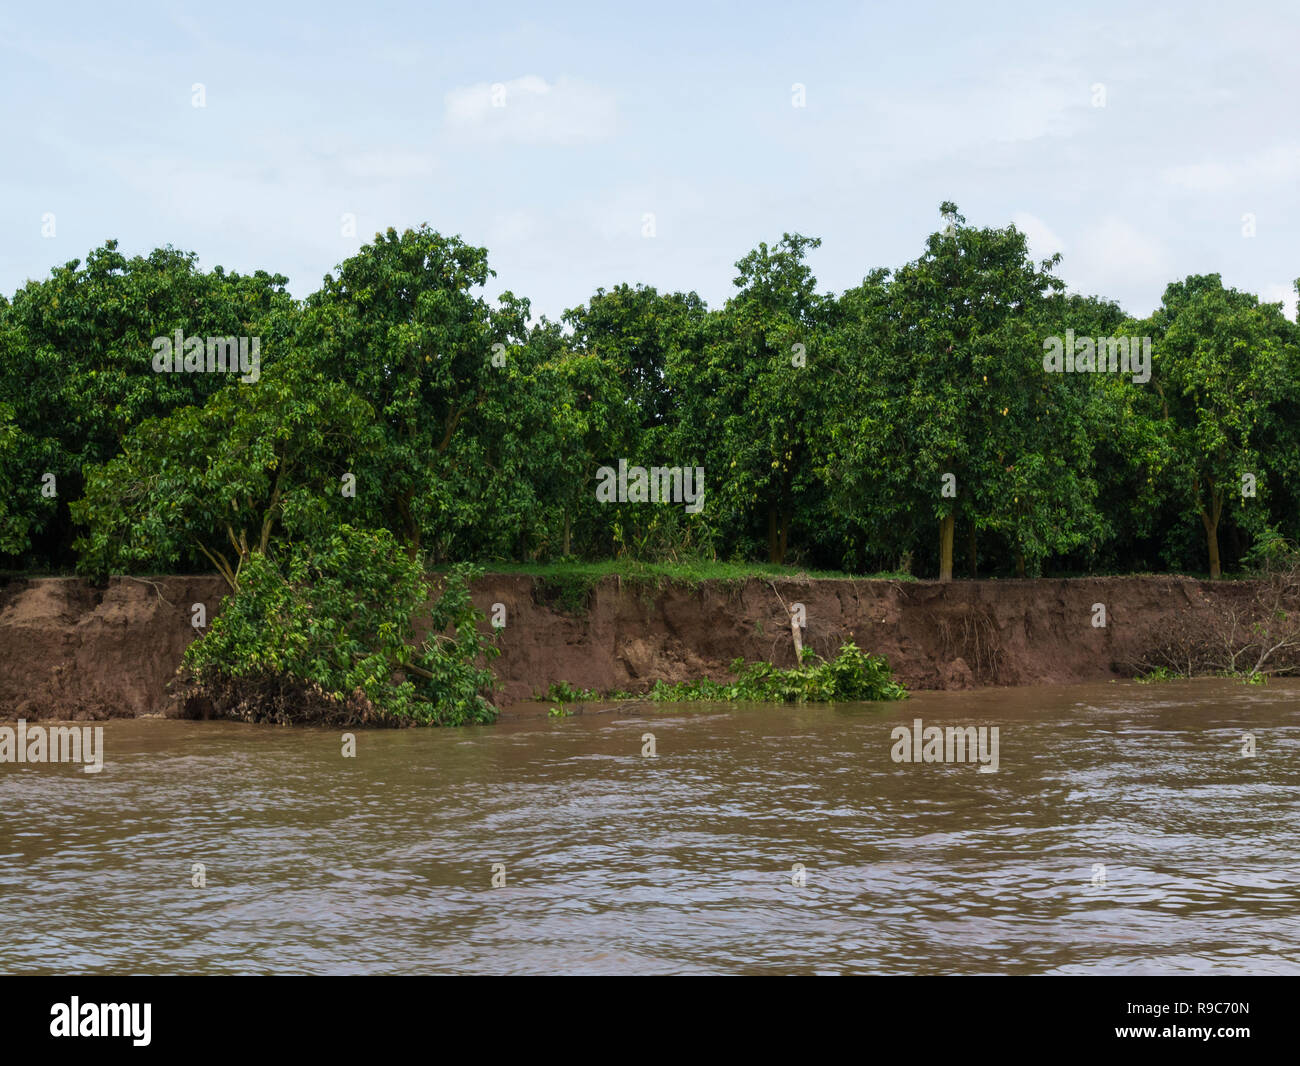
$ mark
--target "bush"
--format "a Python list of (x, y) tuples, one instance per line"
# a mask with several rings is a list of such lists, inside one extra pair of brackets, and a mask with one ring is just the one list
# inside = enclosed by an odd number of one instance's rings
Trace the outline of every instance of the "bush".
[(422, 568), (403, 552), (390, 533), (342, 525), (321, 543), (293, 545), (282, 564), (264, 552), (251, 554), (241, 573), (238, 592), (227, 599), (208, 633), (190, 645), (184, 657), (186, 701), (206, 701), (218, 716), (260, 721), (331, 724), (448, 725), (494, 721), (497, 711), (479, 692), (495, 683), (491, 672), (478, 663), (499, 653), (480, 633), (476, 623), (484, 616), (472, 605), (467, 584), (480, 571), (468, 566), (454, 567), (446, 577), (440, 598), (428, 609), (428, 636), (417, 643), (415, 620), (426, 608), (429, 592)]
[(907, 697), (906, 687), (892, 679), (892, 672), (886, 659), (866, 653), (849, 642), (841, 647), (835, 659), (828, 662), (806, 650), (804, 664), (791, 669), (780, 669), (765, 661), (746, 665), (740, 658), (734, 661), (729, 669), (738, 676), (734, 683), (715, 682), (707, 679), (671, 684), (659, 681), (649, 693), (651, 700), (668, 702), (703, 700), (773, 702), (825, 702), (899, 700)]

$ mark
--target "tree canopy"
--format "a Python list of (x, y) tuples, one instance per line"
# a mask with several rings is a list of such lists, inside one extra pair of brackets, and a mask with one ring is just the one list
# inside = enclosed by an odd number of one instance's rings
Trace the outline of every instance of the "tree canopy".
[[(81, 569), (89, 574), (214, 568), (237, 588), (254, 558), (321, 544), (343, 526), (386, 532), (409, 558), (430, 566), (581, 557), (759, 560), (862, 572), (903, 568), (932, 577), (1169, 570), (1218, 574), (1239, 567), (1258, 543), (1300, 537), (1300, 332), (1278, 306), (1225, 286), (1217, 274), (1175, 280), (1150, 318), (1134, 318), (1106, 298), (1065, 293), (1057, 258), (1034, 263), (1017, 228), (973, 226), (948, 202), (915, 260), (865, 272), (861, 283), (837, 295), (819, 289), (813, 270), (819, 239), (789, 232), (738, 259), (731, 299), (711, 310), (698, 295), (618, 282), (550, 322), (510, 292), (488, 300), (488, 251), (427, 228), (385, 232), (338, 266), (304, 302), (294, 301), (277, 273), (232, 274), (170, 247), (128, 259), (112, 240), (0, 302), (0, 561), (8, 569)], [(212, 370), (211, 347), (243, 339), (261, 350), (258, 375)], [(182, 372), (158, 372), (155, 354), (171, 337), (198, 345)], [(614, 471), (620, 480), (614, 500), (598, 491)], [(702, 472), (699, 506), (683, 497)]]

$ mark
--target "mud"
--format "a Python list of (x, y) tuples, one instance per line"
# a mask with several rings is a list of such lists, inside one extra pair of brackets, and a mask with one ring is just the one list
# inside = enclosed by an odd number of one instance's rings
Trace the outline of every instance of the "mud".
[[(1177, 577), (954, 582), (763, 580), (651, 587), (608, 577), (590, 591), (585, 605), (563, 604), (555, 589), (527, 576), (486, 575), (474, 585), (474, 600), (489, 616), (495, 604), (504, 605), (506, 624), (498, 639), (503, 653), (491, 663), (500, 683), (495, 699), (502, 704), (531, 699), (559, 680), (584, 689), (643, 691), (659, 679), (726, 678), (732, 659), (765, 659), (787, 667), (795, 662), (787, 610), (797, 602), (806, 610), (804, 643), (828, 658), (845, 639), (887, 657), (897, 676), (914, 689), (954, 689), (1093, 681), (1132, 676), (1131, 661), (1177, 626), (1216, 619), (1232, 604), (1244, 604), (1254, 592), (1250, 582), (1207, 582)], [(168, 685), (191, 638), (191, 605), (203, 602), (211, 620), (227, 590), (218, 577), (169, 576), (156, 578), (116, 578), (100, 588), (76, 578), (13, 579), (0, 587), (0, 718), (87, 720), (180, 713)], [(1094, 626), (1095, 604), (1105, 605), (1106, 627)]]

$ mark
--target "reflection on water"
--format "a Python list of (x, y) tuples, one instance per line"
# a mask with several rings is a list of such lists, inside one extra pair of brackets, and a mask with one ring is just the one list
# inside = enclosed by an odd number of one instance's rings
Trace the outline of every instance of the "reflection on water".
[[(894, 705), (638, 707), (635, 714), (507, 720), (492, 728), (359, 732), (357, 759), (342, 759), (339, 732), (154, 720), (105, 723), (105, 771), (87, 776), (76, 766), (0, 766), (0, 972), (469, 972), (1300, 973), (1300, 686), (1282, 681), (1261, 689), (1214, 681), (1149, 687), (1118, 684), (917, 695)], [(913, 722), (999, 726), (1000, 770), (981, 774), (974, 765), (899, 765), (890, 760), (890, 729)], [(192, 863), (205, 864), (206, 888), (191, 887)], [(1256, 736), (1257, 755), (1241, 757), (1243, 732)], [(643, 733), (654, 733), (657, 758), (642, 757)], [(493, 863), (505, 864), (505, 886), (492, 888)], [(792, 884), (795, 863), (804, 865), (806, 885)]]

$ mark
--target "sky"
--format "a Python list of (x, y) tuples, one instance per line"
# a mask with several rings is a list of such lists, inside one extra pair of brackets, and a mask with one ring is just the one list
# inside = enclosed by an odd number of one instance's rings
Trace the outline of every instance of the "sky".
[(669, 291), (696, 291), (713, 307), (731, 295), (737, 259), (789, 231), (823, 239), (809, 259), (823, 291), (843, 292), (876, 267), (894, 268), (920, 255), (947, 199), (975, 226), (1019, 226), (1036, 258), (1062, 252), (1058, 273), (1071, 291), (1108, 297), (1137, 317), (1154, 310), (1167, 283), (1194, 273), (1220, 273), (1226, 283), (1295, 309), (1295, 279), (1300, 276), (1300, 3), (1227, 3), (767, 3), (416, 3), (96, 3), (0, 7), (0, 292), (7, 293), (115, 237), (128, 255), (168, 244), (197, 253), (202, 267), (281, 272), (300, 299), (378, 231), (424, 224), (489, 250), (490, 296), (509, 289), (552, 320), (602, 287), (641, 282)]

